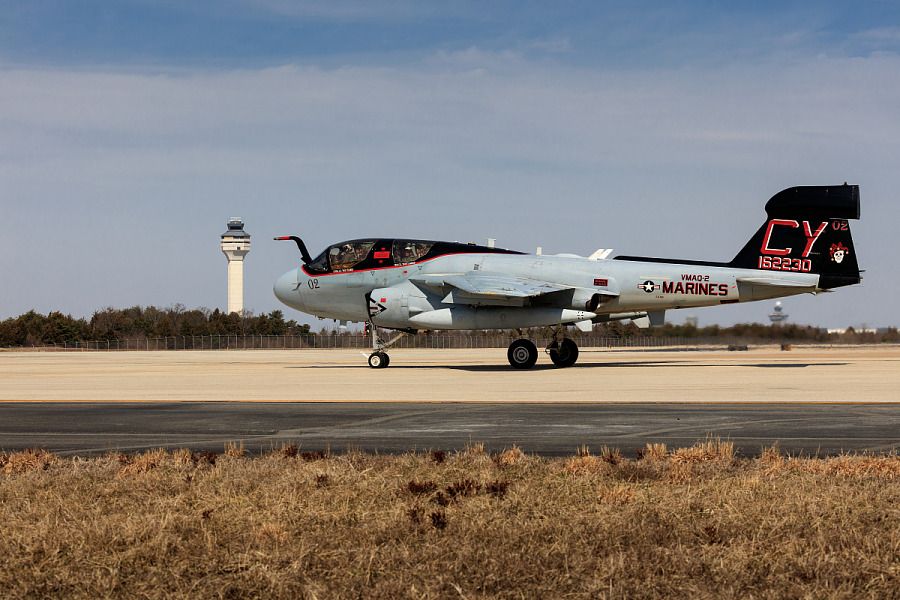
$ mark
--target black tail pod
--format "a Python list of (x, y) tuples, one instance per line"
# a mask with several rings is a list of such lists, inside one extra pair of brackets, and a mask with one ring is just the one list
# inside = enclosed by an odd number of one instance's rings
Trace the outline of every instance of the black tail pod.
[(786, 272), (808, 272), (820, 274), (819, 288), (827, 289), (860, 283), (861, 278), (848, 220), (860, 218), (859, 186), (845, 184), (835, 186), (804, 186), (785, 189), (771, 198), (766, 205), (768, 219), (728, 265), (737, 268), (772, 270)]

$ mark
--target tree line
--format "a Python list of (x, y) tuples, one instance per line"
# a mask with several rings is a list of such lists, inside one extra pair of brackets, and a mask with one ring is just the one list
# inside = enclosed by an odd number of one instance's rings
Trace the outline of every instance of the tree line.
[(309, 333), (310, 326), (285, 319), (282, 311), (276, 310), (266, 314), (256, 315), (246, 312), (242, 315), (201, 308), (189, 310), (179, 304), (168, 308), (146, 307), (136, 306), (123, 309), (107, 308), (95, 312), (90, 319), (78, 318), (55, 310), (45, 315), (33, 310), (19, 316), (0, 321), (0, 347), (57, 344), (101, 340), (154, 338), (174, 336), (235, 335), (300, 335)]
[(859, 343), (900, 343), (900, 333), (893, 327), (877, 332), (855, 330), (851, 327), (842, 333), (830, 333), (824, 328), (809, 325), (745, 323), (728, 326), (711, 325), (700, 327), (690, 324), (679, 325), (666, 323), (662, 326), (645, 329), (639, 329), (632, 323), (615, 322), (596, 326), (594, 332), (615, 336), (642, 336), (699, 339), (735, 339), (764, 342), (824, 342)]
[[(43, 314), (33, 310), (19, 316), (0, 321), (0, 347), (34, 346), (92, 341), (158, 338), (176, 336), (245, 335), (309, 335), (311, 326), (286, 319), (280, 309), (262, 315), (229, 313), (201, 308), (187, 310), (182, 304), (167, 308), (133, 306), (123, 309), (107, 308), (95, 312), (90, 319), (76, 318), (58, 311)], [(824, 329), (807, 325), (787, 324), (770, 325), (753, 323), (724, 327), (716, 325), (704, 326), (666, 324), (660, 327), (640, 329), (628, 321), (599, 324), (594, 327), (593, 334), (618, 338), (659, 337), (705, 340), (730, 339), (765, 342), (838, 342), (861, 343), (900, 342), (900, 335), (895, 327), (878, 333), (856, 332), (852, 328), (841, 334), (830, 334)], [(323, 328), (319, 335), (334, 335), (334, 330)], [(571, 335), (576, 339), (585, 336), (574, 330)], [(463, 334), (475, 334), (483, 332), (457, 332)]]

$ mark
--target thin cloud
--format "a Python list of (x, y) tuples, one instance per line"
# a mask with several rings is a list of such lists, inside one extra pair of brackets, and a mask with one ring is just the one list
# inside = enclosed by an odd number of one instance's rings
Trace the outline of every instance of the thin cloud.
[(886, 42), (895, 43), (900, 43), (900, 27), (882, 27), (878, 28), (868, 29), (857, 33), (854, 37), (861, 40), (878, 43)]
[[(900, 251), (892, 229), (892, 192), (900, 183), (892, 162), (900, 149), (900, 125), (894, 117), (900, 98), (900, 57), (886, 56), (684, 69), (603, 70), (532, 62), (518, 54), (472, 49), (405, 66), (324, 68), (292, 65), (268, 69), (145, 74), (27, 69), (0, 71), (0, 179), (11, 252), (0, 256), (5, 285), (0, 298), (1, 316), (60, 307), (84, 314), (100, 306), (156, 303), (216, 306), (222, 302), (224, 261), (215, 242), (229, 215), (242, 215), (258, 242), (247, 262), (247, 302), (258, 312), (277, 308), (270, 282), (294, 260), (282, 247), (264, 242), (273, 233), (302, 233), (315, 249), (340, 238), (385, 234), (475, 240), (493, 236), (509, 247), (588, 253), (599, 247), (688, 258), (729, 258), (760, 223), (764, 200), (784, 186), (849, 181), (863, 184), (863, 219), (856, 234), (861, 263), (868, 269), (866, 285), (820, 299), (797, 299), (793, 313), (811, 321), (845, 326), (847, 316), (864, 310), (869, 323), (890, 324), (896, 317), (887, 299), (900, 294), (891, 261)], [(721, 321), (764, 318), (764, 307), (751, 305), (716, 314)]]
[(571, 40), (567, 37), (555, 37), (535, 40), (527, 44), (528, 48), (553, 54), (562, 54), (572, 52), (574, 48)]

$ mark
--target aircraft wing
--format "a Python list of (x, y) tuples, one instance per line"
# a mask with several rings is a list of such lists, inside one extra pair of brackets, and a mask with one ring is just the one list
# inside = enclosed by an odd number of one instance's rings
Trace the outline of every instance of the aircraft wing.
[(499, 273), (473, 271), (462, 274), (427, 275), (410, 279), (415, 283), (424, 285), (433, 289), (442, 289), (446, 295), (444, 303), (475, 304), (489, 304), (503, 306), (522, 306), (525, 299), (561, 291), (574, 289), (574, 287), (544, 281), (512, 276)]
[(479, 295), (490, 296), (517, 297), (521, 298), (532, 297), (552, 292), (572, 289), (571, 287), (542, 281), (483, 272), (471, 272), (463, 275), (452, 275), (443, 279), (445, 283), (467, 293)]

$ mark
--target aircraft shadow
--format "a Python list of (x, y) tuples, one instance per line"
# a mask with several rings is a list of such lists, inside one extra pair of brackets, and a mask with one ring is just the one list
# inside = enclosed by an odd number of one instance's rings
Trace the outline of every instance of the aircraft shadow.
[[(729, 365), (707, 364), (694, 364), (688, 365), (679, 361), (668, 362), (664, 361), (649, 361), (645, 362), (624, 362), (592, 363), (576, 364), (568, 369), (617, 368), (629, 368), (648, 367), (655, 368), (695, 366), (706, 367), (715, 367), (732, 366), (756, 368), (804, 368), (812, 366), (841, 366), (849, 363), (791, 363), (787, 364), (767, 363)], [(481, 371), (512, 371), (510, 365), (431, 365), (420, 367), (412, 365), (397, 365), (398, 368), (407, 368), (411, 369), (426, 368), (461, 370), (476, 372)], [(538, 364), (530, 371), (553, 370), (560, 370), (552, 364)]]
[[(746, 363), (734, 365), (687, 363), (683, 361), (621, 361), (619, 362), (587, 363), (580, 363), (573, 366), (568, 369), (625, 368), (651, 367), (655, 368), (695, 366), (702, 367), (722, 367), (733, 366), (753, 368), (806, 368), (812, 366), (844, 366), (850, 363), (843, 362), (821, 363)], [(474, 372), (486, 372), (515, 371), (507, 364), (467, 365), (407, 365), (394, 363), (389, 369), (412, 369), (417, 370), (430, 369), (443, 370), (447, 369)], [(352, 368), (345, 365), (298, 365), (284, 367), (290, 369), (341, 369)], [(560, 370), (551, 364), (538, 364), (528, 371)], [(356, 368), (369, 368), (364, 362)]]
[[(390, 369), (409, 369), (413, 370), (434, 369), (438, 370), (443, 369), (477, 371), (515, 371), (510, 365), (502, 363), (481, 365), (419, 365), (399, 364), (392, 361)], [(646, 361), (648, 362), (620, 363), (594, 363), (576, 364), (568, 369), (615, 367), (620, 366), (630, 367), (647, 366), (678, 366), (679, 363), (668, 365), (663, 361)], [(285, 366), (289, 369), (327, 369), (370, 368), (364, 363), (352, 366), (342, 365), (307, 365)], [(560, 369), (552, 364), (537, 364), (527, 371), (558, 370)]]

